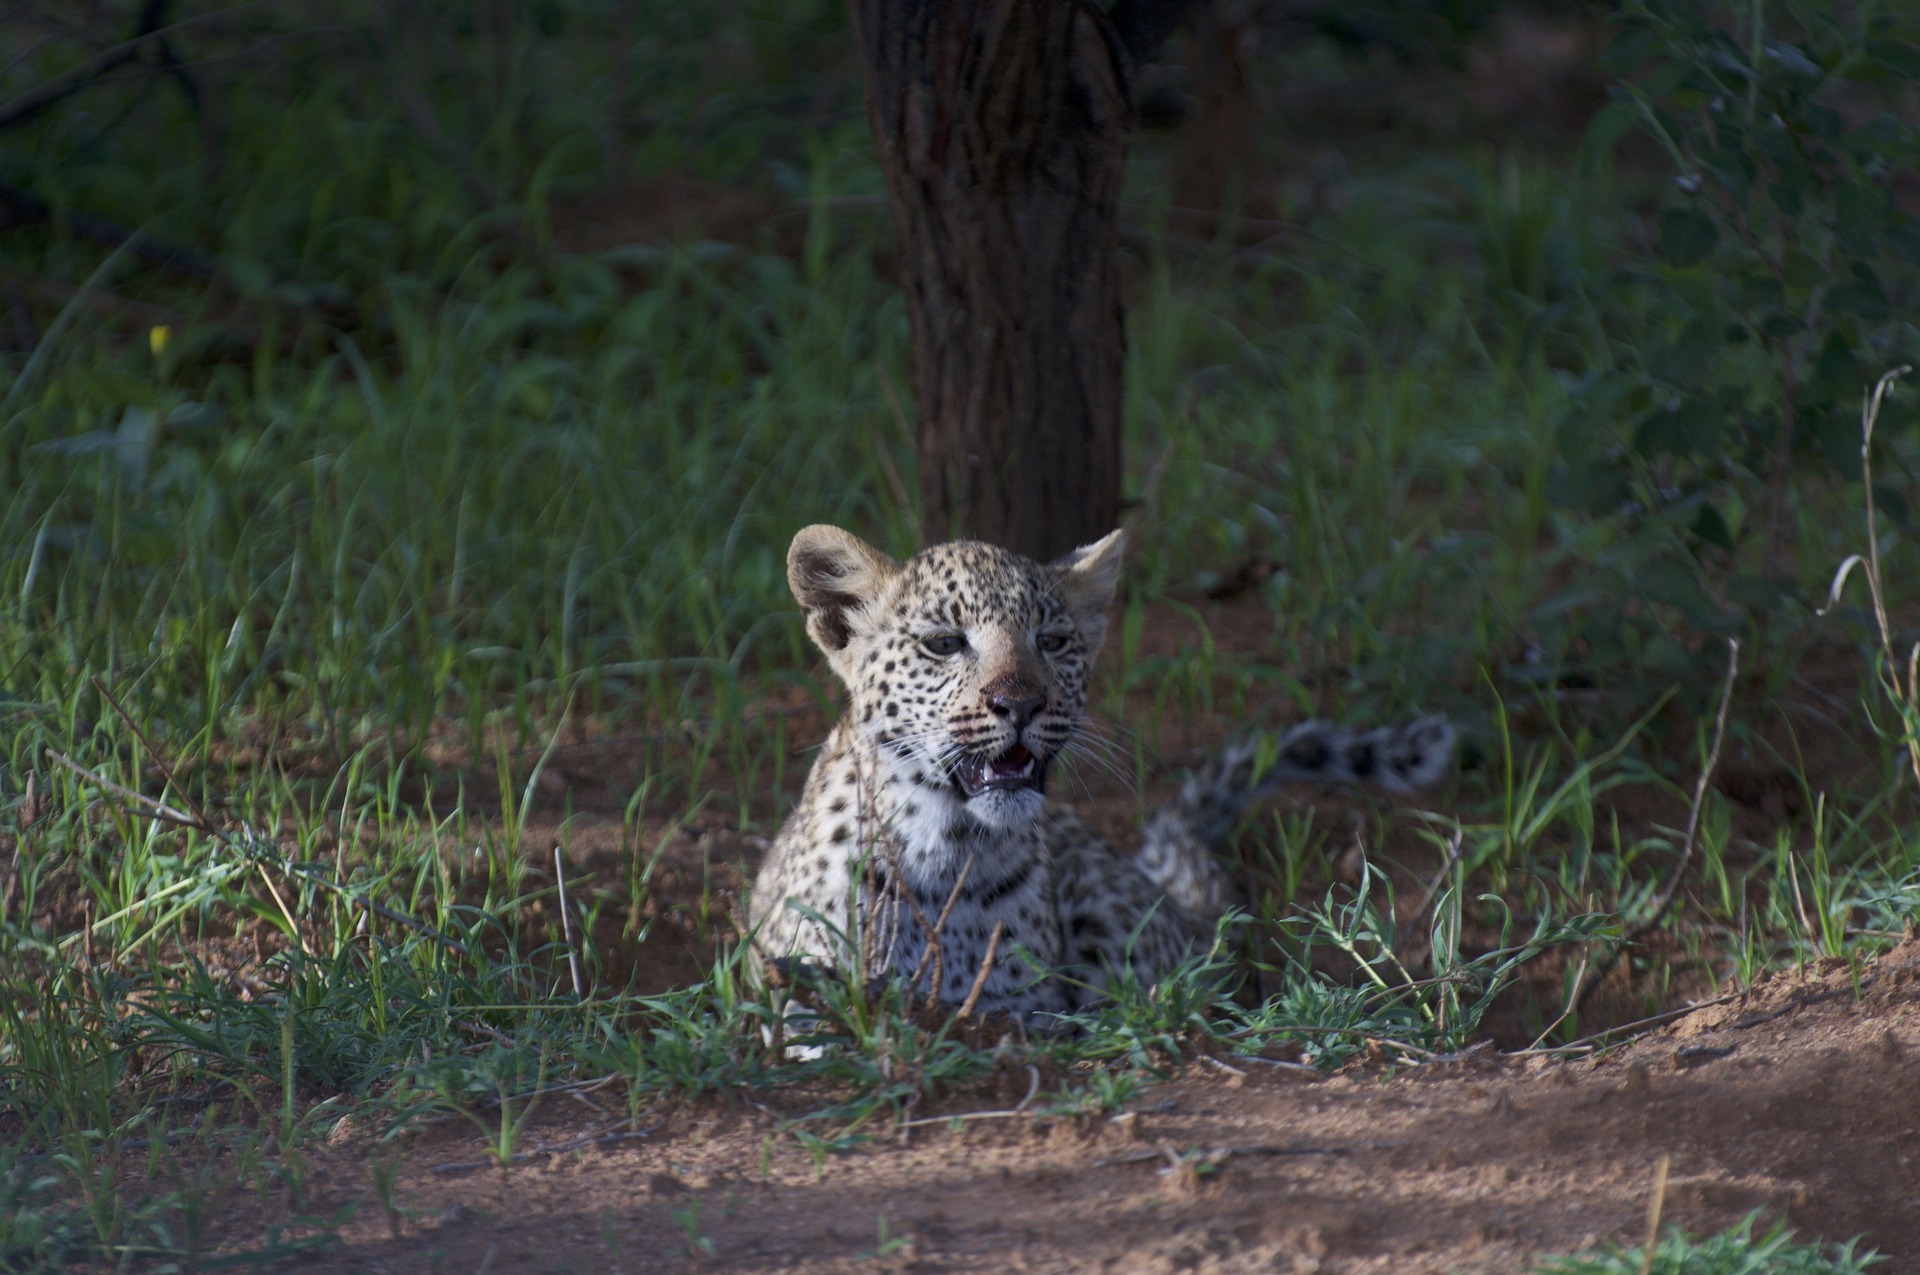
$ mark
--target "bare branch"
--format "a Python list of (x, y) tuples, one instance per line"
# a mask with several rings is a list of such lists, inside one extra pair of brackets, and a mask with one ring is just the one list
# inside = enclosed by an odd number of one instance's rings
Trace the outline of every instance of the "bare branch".
[(125, 247), (125, 253), (150, 264), (174, 269), (205, 278), (215, 278), (221, 273), (218, 260), (200, 250), (155, 239), (142, 231), (133, 231), (114, 222), (83, 212), (57, 213), (43, 201), (16, 187), (0, 184), (0, 227), (19, 225), (59, 225), (78, 238), (110, 248)]
[(69, 97), (95, 84), (112, 72), (152, 52), (156, 68), (178, 81), (196, 111), (200, 103), (199, 89), (166, 44), (167, 35), (186, 26), (231, 13), (232, 9), (195, 16), (172, 24), (165, 20), (171, 0), (144, 0), (131, 36), (0, 106), (0, 130), (26, 124)]

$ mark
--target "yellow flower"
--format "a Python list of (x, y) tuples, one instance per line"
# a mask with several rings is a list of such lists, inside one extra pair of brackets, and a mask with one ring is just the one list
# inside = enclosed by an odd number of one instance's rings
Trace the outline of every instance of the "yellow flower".
[(168, 345), (171, 335), (171, 325), (161, 324), (152, 326), (149, 333), (149, 342), (152, 355), (156, 358), (160, 357)]

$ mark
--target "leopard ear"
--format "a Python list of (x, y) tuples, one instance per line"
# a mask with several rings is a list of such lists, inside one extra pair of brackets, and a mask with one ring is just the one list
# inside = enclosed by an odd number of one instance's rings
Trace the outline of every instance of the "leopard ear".
[(1125, 533), (1117, 528), (1100, 540), (1076, 549), (1049, 564), (1057, 579), (1059, 595), (1073, 614), (1076, 623), (1096, 647), (1105, 633), (1105, 612), (1115, 596), (1124, 555)]
[(841, 528), (821, 524), (805, 527), (795, 536), (788, 553), (788, 582), (804, 613), (809, 634), (831, 659), (850, 643), (860, 614), (899, 568), (893, 559)]

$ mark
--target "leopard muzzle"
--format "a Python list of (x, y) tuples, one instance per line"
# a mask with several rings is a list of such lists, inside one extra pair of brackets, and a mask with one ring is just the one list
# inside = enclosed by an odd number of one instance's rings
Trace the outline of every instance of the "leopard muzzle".
[(967, 801), (991, 791), (1010, 792), (1029, 790), (1044, 793), (1046, 763), (1017, 741), (1010, 747), (996, 755), (963, 757), (952, 770), (953, 782)]

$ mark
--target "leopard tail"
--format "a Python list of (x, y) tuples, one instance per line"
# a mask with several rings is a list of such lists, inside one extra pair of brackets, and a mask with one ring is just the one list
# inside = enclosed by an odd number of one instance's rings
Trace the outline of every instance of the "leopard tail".
[(1280, 737), (1272, 766), (1254, 782), (1259, 743), (1251, 738), (1230, 746), (1187, 779), (1176, 799), (1152, 816), (1134, 862), (1196, 924), (1210, 926), (1234, 900), (1231, 884), (1215, 853), (1251, 804), (1286, 784), (1302, 782), (1377, 787), (1401, 796), (1434, 785), (1451, 769), (1455, 732), (1442, 716), (1427, 716), (1399, 726), (1357, 730), (1315, 722), (1297, 724)]

